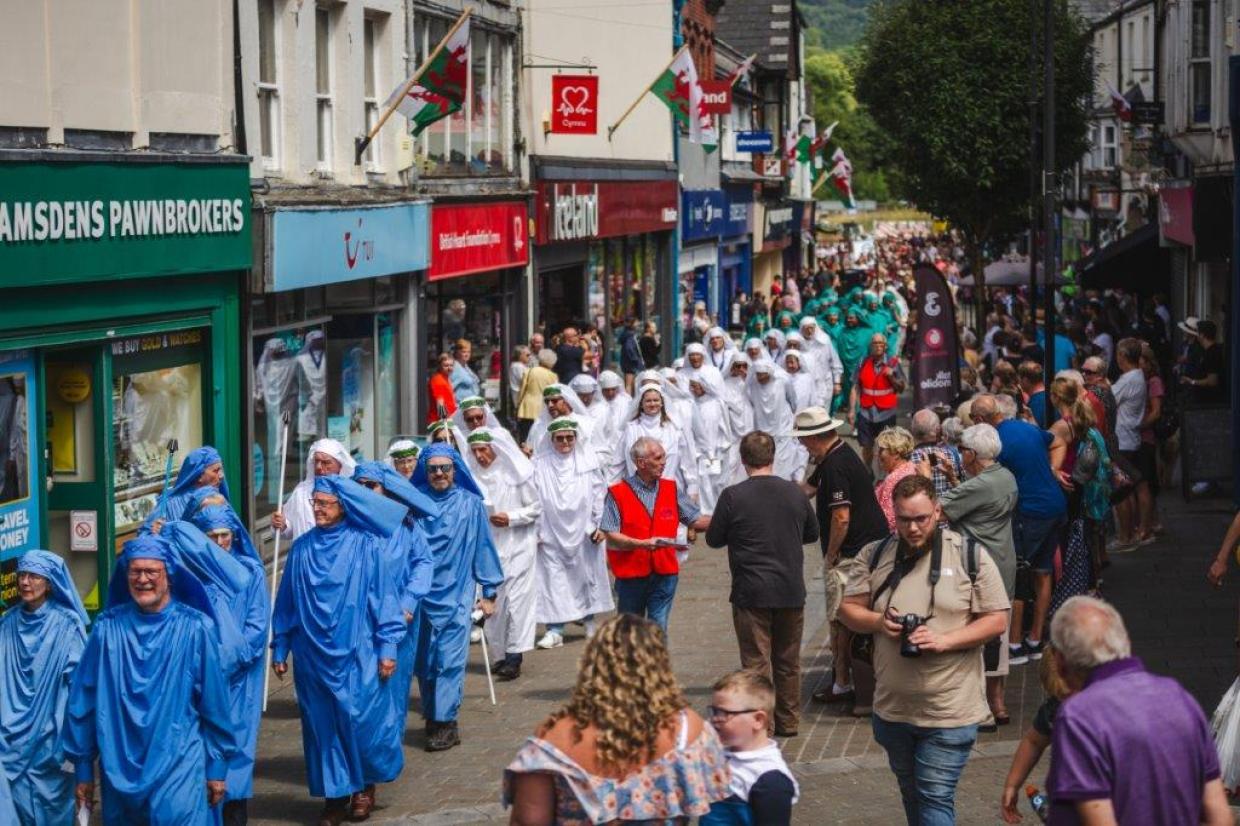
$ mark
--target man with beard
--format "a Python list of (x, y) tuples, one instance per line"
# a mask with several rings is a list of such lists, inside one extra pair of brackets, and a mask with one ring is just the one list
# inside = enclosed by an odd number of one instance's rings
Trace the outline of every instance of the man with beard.
[(524, 652), (535, 647), (537, 596), (534, 572), (538, 546), (537, 522), (541, 509), (533, 479), (534, 466), (510, 439), (504, 439), (493, 428), (483, 427), (472, 431), (468, 438), (469, 449), (464, 458), (471, 472), (487, 493), (486, 504), (492, 538), (499, 555), (504, 581), (497, 591), (495, 614), (485, 627), (489, 646), (501, 659), (491, 670), (500, 680), (516, 680), (520, 675)]

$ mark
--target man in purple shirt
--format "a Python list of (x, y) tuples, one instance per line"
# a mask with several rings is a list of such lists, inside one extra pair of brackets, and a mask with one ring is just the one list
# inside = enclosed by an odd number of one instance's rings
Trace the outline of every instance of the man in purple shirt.
[(1051, 801), (1050, 824), (1085, 824), (1089, 826), (1137, 823), (1147, 826), (1180, 826), (1184, 824), (1233, 824), (1233, 820), (1221, 779), (1216, 748), (1206, 719), (1198, 704), (1175, 680), (1148, 673), (1139, 659), (1131, 657), (1131, 645), (1122, 618), (1111, 605), (1090, 597), (1077, 596), (1064, 603), (1051, 622), (1051, 637), (1060, 672), (1079, 692), (1062, 702), (1053, 724), (1051, 764), (1047, 781)]

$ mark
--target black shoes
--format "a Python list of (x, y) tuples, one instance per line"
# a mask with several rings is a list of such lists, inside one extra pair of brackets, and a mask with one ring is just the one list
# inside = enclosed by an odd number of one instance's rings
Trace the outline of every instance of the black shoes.
[(495, 678), (501, 681), (510, 681), (518, 679), (521, 673), (521, 667), (520, 663), (516, 663), (509, 660), (501, 660), (492, 665), (492, 673)]
[(426, 727), (427, 735), (426, 751), (430, 752), (445, 751), (461, 743), (458, 726), (456, 721), (445, 722), (427, 721)]

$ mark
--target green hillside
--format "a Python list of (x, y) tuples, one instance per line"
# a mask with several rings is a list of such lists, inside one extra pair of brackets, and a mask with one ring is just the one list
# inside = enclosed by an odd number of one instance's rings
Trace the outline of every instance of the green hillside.
[(869, 9), (878, 0), (800, 0), (799, 6), (806, 19), (809, 29), (806, 33), (806, 40), (809, 45), (830, 49), (836, 49), (851, 46), (859, 41), (864, 31)]

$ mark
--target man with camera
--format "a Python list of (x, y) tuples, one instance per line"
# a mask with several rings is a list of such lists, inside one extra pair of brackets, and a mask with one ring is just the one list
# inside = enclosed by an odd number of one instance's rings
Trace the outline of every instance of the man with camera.
[(954, 798), (956, 785), (988, 709), (983, 690), (983, 665), (978, 648), (1005, 630), (1010, 605), (999, 571), (985, 549), (949, 529), (940, 529), (941, 510), (931, 479), (913, 475), (898, 482), (893, 492), (897, 534), (869, 544), (853, 559), (844, 562), (845, 596), (838, 618), (856, 633), (872, 635), (872, 656), (876, 679), (872, 724), (876, 741), (887, 751), (889, 764), (898, 781), (908, 823), (917, 826), (955, 823)]

